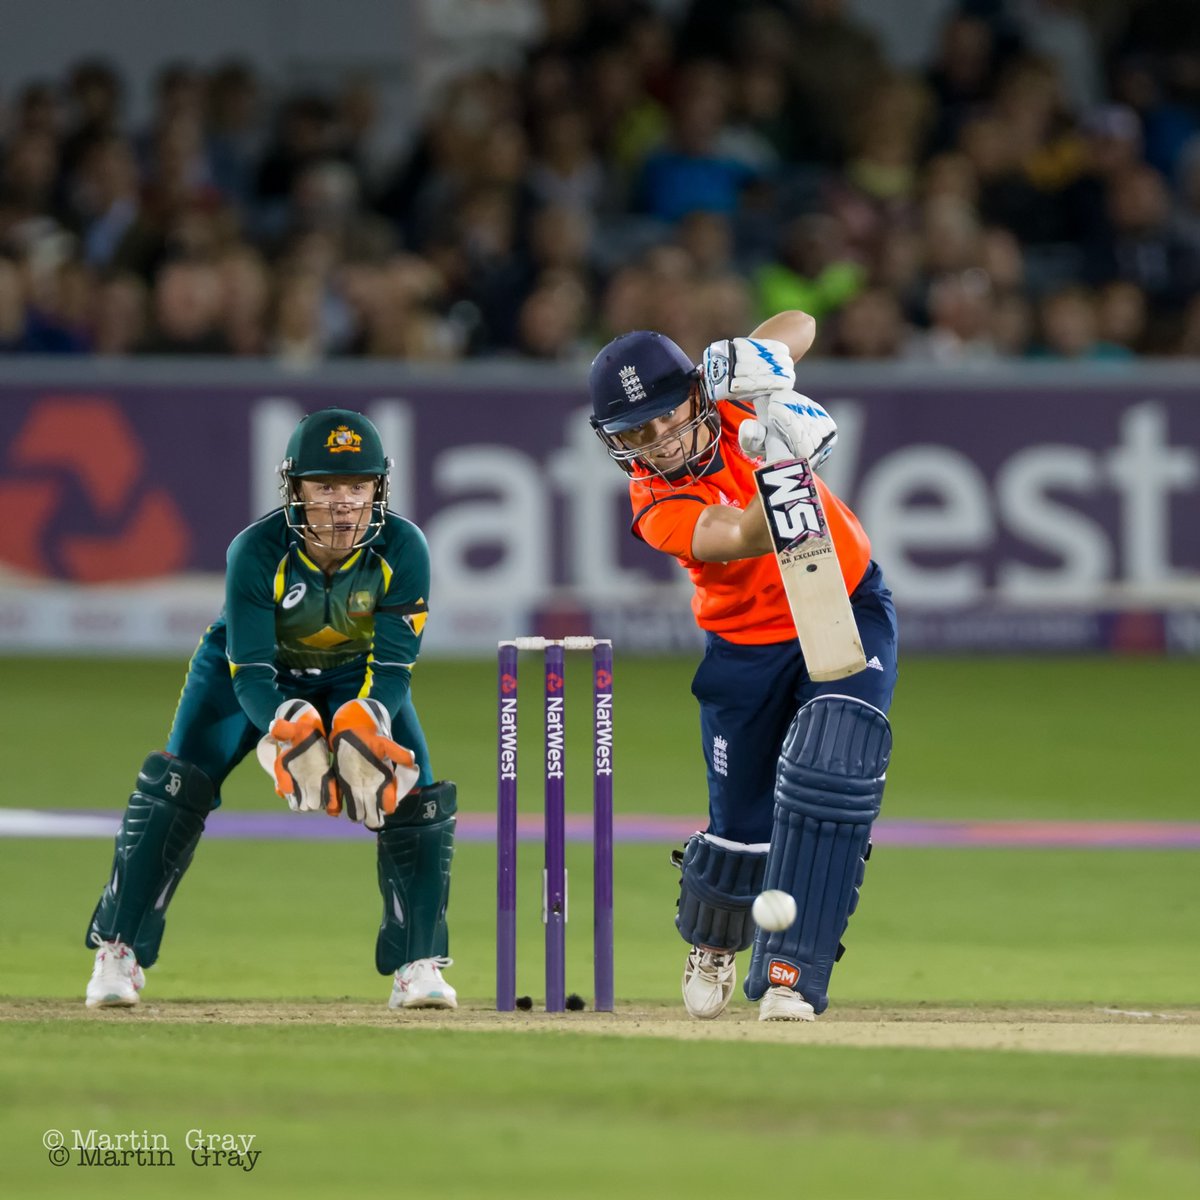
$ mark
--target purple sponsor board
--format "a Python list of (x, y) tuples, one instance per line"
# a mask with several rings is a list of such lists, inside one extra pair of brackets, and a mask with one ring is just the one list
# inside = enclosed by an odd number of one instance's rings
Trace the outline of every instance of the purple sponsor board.
[[(275, 471), (288, 431), (302, 412), (334, 404), (365, 412), (378, 422), (394, 459), (394, 508), (420, 523), (430, 539), (440, 603), (452, 606), (494, 597), (573, 632), (602, 618), (653, 649), (687, 640), (663, 612), (688, 613), (677, 566), (630, 537), (624, 480), (588, 430), (582, 376), (464, 369), (436, 375), (375, 368), (331, 371), (300, 378), (262, 368), (203, 370), (194, 364), (118, 369), (45, 364), (24, 384), (12, 370), (0, 384), (0, 497), (26, 518), (0, 529), (0, 569), (23, 581), (117, 582), (221, 571), (229, 539), (276, 501)], [(1200, 605), (1200, 401), (1184, 373), (1145, 371), (1116, 376), (1051, 371), (1005, 378), (848, 372), (801, 369), (802, 387), (828, 405), (839, 421), (841, 439), (822, 476), (860, 515), (897, 598), (908, 645), (1007, 645), (1103, 647), (1129, 640), (1184, 650), (1197, 640), (1190, 616)], [(1146, 609), (1159, 631), (1126, 636), (1117, 614)], [(1016, 608), (1030, 612), (1033, 623), (979, 616)]]

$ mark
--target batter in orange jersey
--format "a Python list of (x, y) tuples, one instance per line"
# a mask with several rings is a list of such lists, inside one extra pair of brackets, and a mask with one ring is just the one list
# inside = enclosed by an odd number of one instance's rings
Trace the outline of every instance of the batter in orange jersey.
[[(697, 367), (669, 337), (641, 330), (615, 339), (593, 361), (589, 380), (593, 428), (629, 479), (634, 535), (680, 562), (694, 583), (693, 613), (705, 636), (705, 653), (693, 680), (707, 769), (709, 826), (676, 854), (682, 874), (676, 925), (690, 948), (681, 985), (686, 1008), (693, 1017), (710, 1020), (725, 1011), (735, 989), (737, 953), (754, 945), (745, 991), (765, 1020), (810, 1020), (827, 1005), (828, 978), (861, 878), (871, 820), (877, 810), (890, 734), (886, 718), (897, 676), (895, 611), (868, 538), (852, 510), (816, 479), (867, 660), (866, 670), (830, 684), (811, 681), (801, 653), (752, 472), (765, 462), (805, 456), (818, 469), (836, 443), (836, 424), (820, 404), (794, 392), (794, 363), (810, 348), (816, 326), (807, 314), (787, 311), (763, 323), (749, 336), (711, 344)], [(844, 768), (849, 772), (847, 814), (832, 821), (826, 846), (781, 833), (780, 820), (791, 820), (788, 779), (801, 779), (795, 798), (801, 830), (821, 830), (806, 814), (841, 810), (809, 785)], [(749, 908), (765, 882), (796, 897), (800, 906), (793, 930), (756, 938)], [(836, 763), (803, 759), (832, 752)]]

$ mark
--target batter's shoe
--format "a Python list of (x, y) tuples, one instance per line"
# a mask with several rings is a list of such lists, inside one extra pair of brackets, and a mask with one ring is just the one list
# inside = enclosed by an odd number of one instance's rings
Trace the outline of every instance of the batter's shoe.
[(689, 953), (682, 978), (682, 994), (686, 1010), (693, 1017), (700, 1019), (715, 1019), (725, 1010), (733, 993), (736, 981), (735, 952), (723, 952), (694, 946)]
[(453, 1009), (457, 1008), (456, 990), (441, 976), (441, 970), (452, 965), (453, 960), (447, 957), (432, 957), (412, 961), (395, 972), (393, 989), (388, 1005), (389, 1009), (416, 1008), (430, 1008)]
[(102, 941), (97, 951), (93, 972), (86, 989), (86, 1004), (87, 1008), (106, 1007), (133, 1007), (139, 1003), (139, 992), (144, 987), (145, 977), (131, 948), (120, 941)]
[(777, 986), (768, 989), (760, 1001), (759, 1021), (812, 1021), (816, 1018), (813, 1006), (807, 1002), (801, 994), (787, 987)]

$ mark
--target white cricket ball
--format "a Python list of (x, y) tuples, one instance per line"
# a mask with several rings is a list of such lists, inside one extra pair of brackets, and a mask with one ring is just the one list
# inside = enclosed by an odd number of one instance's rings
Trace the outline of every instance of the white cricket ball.
[(790, 927), (797, 918), (797, 906), (793, 896), (781, 890), (768, 890), (759, 894), (755, 899), (752, 906), (752, 916), (758, 927), (768, 931), (781, 931)]

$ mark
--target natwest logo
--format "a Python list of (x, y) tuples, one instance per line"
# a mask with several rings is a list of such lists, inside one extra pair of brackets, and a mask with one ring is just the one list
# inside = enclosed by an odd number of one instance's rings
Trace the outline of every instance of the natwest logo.
[(0, 562), (34, 575), (57, 576), (88, 584), (173, 574), (188, 564), (191, 534), (173, 498), (164, 488), (147, 484), (147, 449), (117, 403), (106, 395), (44, 395), (35, 401), (10, 441), (0, 469), (0, 508), (22, 514), (22, 520), (0, 523)]

